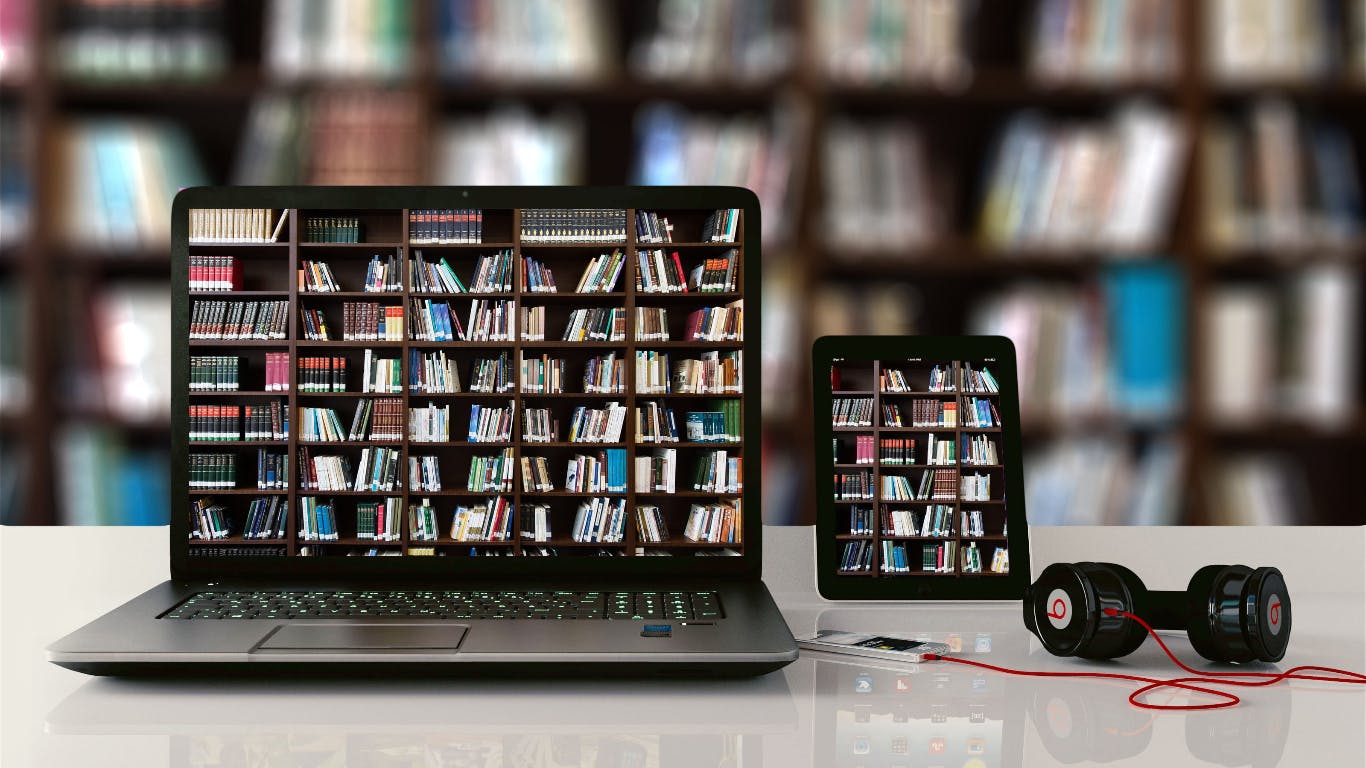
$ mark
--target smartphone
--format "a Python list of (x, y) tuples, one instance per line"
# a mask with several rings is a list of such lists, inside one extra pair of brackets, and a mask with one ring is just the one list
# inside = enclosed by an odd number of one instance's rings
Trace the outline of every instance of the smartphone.
[(814, 636), (796, 639), (798, 646), (807, 649), (856, 656), (915, 663), (921, 662), (926, 654), (947, 655), (950, 651), (949, 646), (945, 644), (880, 634), (857, 633), (832, 630), (819, 630)]

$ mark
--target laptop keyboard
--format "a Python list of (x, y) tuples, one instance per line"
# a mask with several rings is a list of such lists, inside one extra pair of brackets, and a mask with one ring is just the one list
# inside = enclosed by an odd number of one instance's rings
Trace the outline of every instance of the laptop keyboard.
[(229, 591), (197, 593), (161, 617), (169, 619), (327, 619), (379, 618), (436, 619), (642, 620), (710, 621), (723, 618), (716, 592), (701, 592), (447, 591), (338, 591)]

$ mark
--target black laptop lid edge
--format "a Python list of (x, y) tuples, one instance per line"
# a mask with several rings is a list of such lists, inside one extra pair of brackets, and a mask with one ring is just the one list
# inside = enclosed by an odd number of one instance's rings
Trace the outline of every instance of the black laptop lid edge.
[[(172, 279), (172, 367), (170, 521), (170, 574), (173, 581), (260, 580), (278, 583), (462, 583), (527, 581), (532, 583), (760, 580), (762, 559), (762, 487), (758, 463), (762, 441), (760, 405), (761, 274), (761, 212), (757, 196), (747, 188), (716, 186), (534, 186), (276, 187), (192, 187), (179, 192), (173, 203), (171, 231)], [(358, 557), (189, 557), (186, 486), (188, 486), (189, 278), (188, 210), (195, 208), (350, 209), (453, 208), (506, 209), (536, 207), (658, 209), (706, 209), (735, 208), (743, 210), (742, 269), (744, 283), (746, 356), (744, 364), (743, 445), (754, 461), (741, 494), (744, 509), (741, 556), (726, 557)]]

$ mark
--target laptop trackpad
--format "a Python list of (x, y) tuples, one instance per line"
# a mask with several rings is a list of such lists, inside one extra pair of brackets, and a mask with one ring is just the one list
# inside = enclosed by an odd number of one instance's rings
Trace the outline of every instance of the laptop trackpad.
[(381, 651), (391, 650), (406, 651), (423, 650), (436, 651), (457, 650), (468, 628), (464, 625), (440, 624), (317, 624), (300, 622), (283, 625), (258, 646), (257, 650), (310, 651)]

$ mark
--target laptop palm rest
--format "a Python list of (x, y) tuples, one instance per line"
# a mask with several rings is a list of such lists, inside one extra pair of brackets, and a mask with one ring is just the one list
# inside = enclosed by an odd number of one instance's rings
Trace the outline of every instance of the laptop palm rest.
[(324, 651), (328, 652), (425, 651), (457, 651), (467, 631), (467, 625), (425, 624), (295, 623), (280, 626), (255, 648), (254, 652), (284, 651), (290, 652)]

